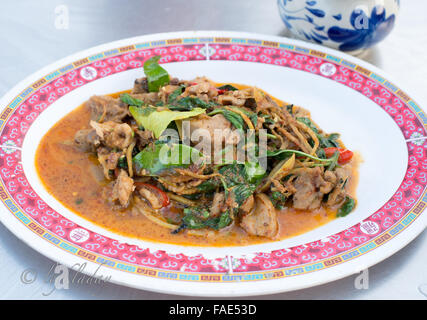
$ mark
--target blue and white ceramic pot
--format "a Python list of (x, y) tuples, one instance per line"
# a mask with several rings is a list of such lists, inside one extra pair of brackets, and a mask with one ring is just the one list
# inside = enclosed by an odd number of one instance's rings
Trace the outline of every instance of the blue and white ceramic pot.
[(400, 0), (278, 0), (279, 13), (286, 26), (292, 33), (295, 37), (320, 44), (351, 53), (357, 53), (376, 44), (384, 39), (391, 31), (395, 24), (400, 5)]

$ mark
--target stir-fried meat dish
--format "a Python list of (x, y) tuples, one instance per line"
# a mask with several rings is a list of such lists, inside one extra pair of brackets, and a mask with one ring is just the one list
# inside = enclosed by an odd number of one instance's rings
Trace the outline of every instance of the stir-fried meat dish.
[(296, 210), (302, 215), (322, 209), (343, 217), (355, 208), (355, 199), (349, 186), (355, 175), (353, 153), (346, 149), (336, 133), (327, 134), (315, 124), (307, 110), (291, 104), (284, 104), (257, 88), (232, 84), (219, 85), (203, 76), (188, 81), (172, 78), (158, 63), (159, 57), (153, 57), (144, 64), (145, 77), (135, 80), (133, 89), (118, 96), (93, 96), (83, 105), (90, 113), (90, 120), (74, 134), (74, 140), (66, 147), (92, 157), (92, 161), (102, 170), (102, 200), (119, 216), (131, 215), (141, 217), (163, 228), (175, 236), (187, 233), (191, 235), (203, 234), (238, 228), (249, 236), (279, 239), (280, 229), (287, 226), (280, 223), (280, 216), (288, 210)]

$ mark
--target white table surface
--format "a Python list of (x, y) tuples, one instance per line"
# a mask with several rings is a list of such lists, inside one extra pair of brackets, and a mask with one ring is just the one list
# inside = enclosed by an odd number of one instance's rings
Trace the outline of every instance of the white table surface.
[[(277, 13), (276, 0), (162, 0), (109, 1), (93, 0), (49, 0), (45, 1), (15, 0), (1, 0), (0, 8), (0, 97), (25, 77), (44, 66), (72, 53), (100, 44), (124, 38), (152, 33), (188, 30), (228, 30), (252, 32), (283, 36), (289, 35)], [(48, 282), (48, 272), (55, 263), (27, 246), (0, 223), (0, 299), (188, 299), (185, 297), (153, 293), (112, 284), (100, 285), (83, 285), (71, 284), (68, 290), (57, 290), (47, 296), (54, 286)], [(427, 232), (425, 231), (411, 243), (393, 256), (369, 269), (369, 289), (355, 289), (356, 275), (309, 289), (249, 299), (427, 299)], [(427, 1), (422, 0), (403, 1), (399, 19), (393, 33), (378, 46), (368, 51), (363, 58), (385, 71), (399, 81), (399, 85), (414, 95), (426, 111), (427, 99), (427, 64), (426, 60), (427, 44)], [(66, 5), (69, 11), (69, 29), (55, 29), (55, 9), (59, 5)], [(25, 284), (20, 280), (23, 272), (29, 268), (38, 272), (38, 278), (32, 284)]]

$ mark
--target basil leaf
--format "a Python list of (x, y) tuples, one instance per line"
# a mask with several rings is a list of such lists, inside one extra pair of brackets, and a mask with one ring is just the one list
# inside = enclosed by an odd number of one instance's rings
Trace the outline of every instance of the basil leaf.
[(348, 215), (355, 207), (355, 200), (348, 196), (347, 195), (345, 201), (338, 211), (337, 216), (338, 217), (344, 217)]
[(152, 131), (155, 137), (159, 138), (163, 132), (169, 125), (172, 121), (185, 119), (196, 116), (200, 114), (205, 113), (205, 110), (201, 108), (196, 108), (190, 111), (184, 112), (168, 110), (157, 111), (157, 109), (153, 107), (147, 107), (143, 108), (132, 106), (128, 108), (131, 114), (139, 125), (143, 127), (147, 130)]
[(244, 121), (240, 115), (236, 113), (226, 109), (221, 108), (217, 108), (208, 114), (210, 116), (217, 114), (221, 114), (229, 121), (230, 121), (233, 126), (237, 129), (243, 130), (244, 126)]
[[(236, 129), (240, 129), (243, 130), (244, 128), (245, 122), (240, 114), (231, 110), (223, 108), (217, 108), (208, 114), (209, 116), (214, 115), (219, 113), (224, 115), (224, 117), (232, 123)], [(250, 112), (242, 108), (234, 107), (235, 106), (230, 106), (231, 109), (234, 109), (239, 111), (243, 113), (250, 119), (254, 126), (258, 125), (257, 124), (258, 117), (257, 117), (256, 113)]]
[(180, 86), (180, 87), (174, 90), (168, 97), (168, 103), (170, 103), (170, 104), (175, 102), (176, 101), (178, 96), (182, 94), (184, 87), (185, 86)]
[(262, 179), (265, 176), (266, 172), (265, 168), (260, 165), (259, 162), (246, 162), (244, 166), (245, 166), (245, 168), (246, 180), (250, 183), (256, 183)]
[(127, 170), (128, 168), (127, 160), (125, 156), (123, 156), (119, 158), (117, 165), (118, 168), (125, 169)]
[(172, 102), (168, 107), (170, 110), (183, 111), (190, 111), (196, 108), (202, 108), (206, 109), (217, 105), (211, 102), (206, 102), (196, 97), (183, 97), (185, 98), (178, 99)]
[[(239, 206), (243, 204), (246, 199), (252, 195), (261, 179), (260, 175), (258, 170), (256, 170), (257, 174), (255, 175), (253, 171), (251, 176), (247, 176), (246, 168), (249, 168), (253, 165), (248, 165), (242, 164), (235, 162), (235, 163), (221, 167), (219, 170), (219, 172), (224, 178), (223, 182), (227, 191), (229, 197), (233, 197), (235, 201)], [(253, 181), (249, 181), (250, 178)], [(251, 172), (251, 169), (248, 170)]]
[(211, 192), (217, 189), (221, 184), (220, 180), (218, 179), (213, 178), (213, 179), (206, 180), (201, 183), (201, 184), (197, 186), (197, 189), (201, 191), (199, 192), (207, 193)]
[(329, 160), (331, 161), (329, 165), (328, 166), (327, 170), (333, 171), (338, 164), (339, 155), (339, 151), (335, 151), (333, 155), (333, 156), (328, 159)]
[(159, 143), (147, 147), (136, 155), (133, 159), (133, 163), (137, 172), (143, 170), (147, 170), (149, 174), (156, 175), (166, 170), (178, 167), (187, 167), (191, 164), (199, 162), (203, 157), (199, 150), (183, 144), (174, 144), (170, 145), (163, 143)]
[(209, 217), (209, 212), (206, 208), (198, 207), (194, 207), (190, 208), (184, 208), (184, 216), (182, 221), (186, 228), (190, 229), (194, 229), (211, 228), (217, 230), (221, 229), (229, 225), (232, 221), (228, 210), (223, 213), (219, 216), (215, 217)]
[(145, 61), (143, 68), (144, 68), (144, 72), (147, 78), (148, 88), (150, 92), (158, 92), (160, 87), (169, 84), (170, 78), (168, 72), (159, 65), (158, 61), (160, 60), (161, 56), (155, 56)]
[(313, 160), (330, 163), (331, 162), (331, 158), (327, 159), (322, 159), (303, 152), (301, 151), (290, 149), (281, 149), (277, 150), (273, 150), (275, 151), (267, 150), (267, 157), (278, 157), (279, 159), (283, 159), (289, 156), (294, 153), (297, 156), (302, 156), (307, 157)]
[(130, 106), (135, 106), (140, 107), (146, 104), (141, 100), (134, 98), (130, 95), (127, 93), (125, 93), (120, 96), (120, 100), (125, 103), (129, 105)]
[(227, 84), (222, 86), (221, 86), (216, 89), (218, 89), (228, 91), (235, 91), (239, 90), (235, 87), (229, 84)]
[(320, 133), (318, 129), (312, 122), (309, 118), (303, 117), (298, 117), (297, 120), (298, 121), (305, 124), (306, 125), (315, 133), (319, 141), (320, 148), (339, 147), (339, 143), (336, 141), (339, 137), (339, 134), (335, 133), (330, 134), (328, 135), (324, 135)]
[(287, 200), (287, 197), (283, 194), (277, 191), (275, 191), (271, 193), (270, 198), (273, 204), (276, 209), (283, 209)]

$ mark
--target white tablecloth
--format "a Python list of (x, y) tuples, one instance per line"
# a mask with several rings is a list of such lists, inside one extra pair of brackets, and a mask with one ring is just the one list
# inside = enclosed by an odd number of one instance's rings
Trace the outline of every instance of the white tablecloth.
[[(254, 0), (182, 0), (104, 1), (98, 0), (28, 1), (3, 0), (0, 4), (0, 96), (25, 77), (42, 67), (72, 53), (106, 42), (139, 35), (161, 32), (188, 30), (227, 30), (253, 32), (284, 36), (288, 34), (278, 14), (275, 0), (264, 1)], [(104, 285), (70, 285), (69, 290), (56, 290), (50, 294), (54, 284), (49, 283), (48, 273), (54, 263), (26, 245), (0, 223), (0, 299), (157, 299), (186, 298), (148, 292), (111, 284)], [(425, 231), (409, 245), (391, 257), (369, 269), (369, 289), (355, 289), (356, 275), (313, 288), (263, 297), (251, 297), (256, 299), (427, 299), (427, 234)], [(400, 16), (392, 34), (374, 49), (368, 51), (363, 58), (384, 70), (398, 81), (399, 85), (416, 98), (426, 111), (427, 95), (427, 64), (425, 59), (427, 50), (427, 21), (424, 16), (427, 11), (427, 1), (422, 0), (403, 1)], [(55, 11), (61, 3), (69, 10), (69, 29), (55, 28)], [(21, 280), (24, 271), (29, 269), (38, 271), (38, 278), (32, 284), (24, 284)]]

